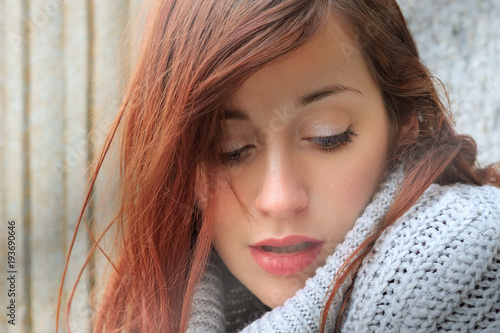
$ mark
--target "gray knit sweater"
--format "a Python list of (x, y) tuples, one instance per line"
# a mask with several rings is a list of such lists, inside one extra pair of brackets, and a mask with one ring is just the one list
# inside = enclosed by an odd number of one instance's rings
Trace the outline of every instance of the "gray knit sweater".
[[(386, 230), (376, 243), (373, 253), (363, 263), (354, 282), (348, 304), (341, 321), (343, 332), (500, 332), (500, 189), (489, 186), (474, 186), (457, 184), (449, 186), (432, 185), (410, 210), (403, 215), (395, 224)], [(213, 257), (194, 296), (192, 314), (188, 331), (208, 333), (241, 330), (245, 332), (318, 332), (323, 303), (333, 278), (344, 261), (373, 229), (388, 210), (402, 180), (403, 172), (400, 168), (391, 174), (333, 254), (328, 257), (324, 266), (317, 269), (314, 276), (306, 281), (306, 285), (282, 305), (270, 311), (245, 288), (237, 283), (232, 285), (227, 281), (224, 266)], [(327, 332), (331, 332), (339, 312), (338, 303), (330, 314)]]

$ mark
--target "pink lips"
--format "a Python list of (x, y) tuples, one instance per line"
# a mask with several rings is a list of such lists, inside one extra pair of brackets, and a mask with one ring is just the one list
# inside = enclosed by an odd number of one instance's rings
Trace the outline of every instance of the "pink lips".
[[(322, 248), (323, 242), (312, 238), (301, 236), (288, 236), (281, 239), (269, 239), (256, 243), (250, 247), (254, 259), (263, 270), (271, 274), (278, 275), (290, 275), (298, 273), (313, 263)], [(288, 253), (279, 253), (271, 251), (269, 247), (286, 247), (289, 246), (296, 246), (297, 251), (293, 251)]]

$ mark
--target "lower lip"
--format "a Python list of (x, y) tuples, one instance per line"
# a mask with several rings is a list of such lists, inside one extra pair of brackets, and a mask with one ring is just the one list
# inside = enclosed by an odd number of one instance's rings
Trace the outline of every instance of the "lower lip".
[(264, 251), (262, 247), (251, 247), (251, 252), (258, 265), (265, 271), (271, 274), (278, 275), (291, 275), (299, 273), (313, 263), (317, 257), (322, 247), (322, 243), (314, 243), (304, 250), (291, 253), (277, 253)]

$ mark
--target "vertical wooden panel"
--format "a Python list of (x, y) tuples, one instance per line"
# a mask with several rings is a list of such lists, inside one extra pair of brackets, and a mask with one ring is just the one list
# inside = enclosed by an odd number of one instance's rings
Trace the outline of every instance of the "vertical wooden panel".
[[(5, 133), (5, 108), (4, 97), (5, 83), (4, 60), (4, 53), (3, 50), (0, 54), (0, 133)], [(0, 49), (4, 50), (7, 46), (4, 42), (5, 31), (4, 0), (0, 0)], [(4, 151), (4, 137), (0, 135), (0, 175), (4, 174), (4, 166), (6, 157)], [(4, 219), (5, 215), (6, 195), (4, 191), (0, 191), (0, 218)], [(4, 177), (0, 176), (0, 189), (4, 189)], [(0, 239), (3, 243), (4, 239), (3, 236), (6, 230), (0, 230)], [(0, 281), (0, 291), (3, 291), (4, 283)], [(0, 250), (0, 255), (5, 253)], [(4, 320), (0, 319), (1, 324)], [(2, 327), (0, 323), (0, 328)]]
[(62, 0), (29, 0), (29, 16), (32, 35), (29, 41), (30, 88), (29, 101), (29, 130), (30, 134), (29, 147), (29, 172), (31, 208), (31, 279), (30, 284), (31, 306), (31, 315), (34, 332), (46, 332), (55, 331), (55, 318), (58, 288), (64, 265), (64, 238), (65, 234), (64, 197), (64, 122), (64, 101), (65, 87), (63, 46)]
[(15, 297), (16, 307), (16, 325), (7, 325), (7, 333), (19, 333), (28, 332), (30, 327), (29, 308), (30, 302), (28, 284), (30, 272), (29, 267), (28, 239), (29, 233), (29, 197), (27, 193), (28, 155), (26, 151), (28, 136), (26, 125), (27, 113), (28, 74), (27, 61), (27, 33), (23, 26), (27, 8), (26, 0), (4, 0), (4, 29), (3, 68), (5, 76), (4, 87), (4, 131), (0, 134), (3, 140), (5, 156), (4, 160), (4, 181), (5, 191), (8, 195), (6, 199), (5, 216), (2, 216), (2, 227), (7, 219), (12, 219), (16, 221), (16, 293)]
[[(92, 80), (93, 84), (91, 94), (91, 121), (92, 125), (91, 136), (93, 155), (95, 159), (100, 151), (111, 122), (120, 105), (123, 87), (123, 73), (125, 66), (121, 41), (125, 30), (128, 18), (128, 0), (116, 0), (108, 1), (92, 0), (92, 11), (93, 15), (92, 24), (93, 39), (92, 52)], [(93, 227), (94, 234), (98, 237), (113, 217), (113, 205), (110, 199), (115, 197), (113, 183), (118, 175), (117, 164), (113, 162), (115, 158), (113, 154), (108, 154), (106, 161), (100, 173), (93, 201), (93, 215), (95, 223)], [(95, 266), (98, 278), (96, 281), (95, 290), (102, 291), (105, 272), (109, 267), (105, 258), (100, 252), (96, 252), (95, 261)], [(111, 253), (115, 231), (114, 227), (103, 240), (101, 244), (106, 253)]]
[[(4, 94), (5, 84), (4, 61), (4, 52), (0, 52), (0, 218), (2, 229), (0, 232), (0, 258), (7, 258), (7, 241), (6, 206), (6, 200), (5, 181), (4, 174), (5, 176), (4, 166), (7, 162), (8, 158), (5, 154), (5, 149), (4, 144), (5, 140), (4, 133), (6, 132), (5, 123), (5, 105)], [(0, 0), (0, 49), (4, 50), (7, 45), (4, 42), (5, 31), (4, 18), (4, 11), (5, 9), (4, 0)], [(0, 279), (0, 299), (2, 303), (8, 305), (8, 296), (7, 279)], [(7, 321), (8, 317), (4, 315), (0, 319), (0, 332), (7, 332)]]
[(151, 0), (130, 0), (129, 6), (130, 26), (128, 33), (127, 31), (130, 48), (129, 46), (130, 53), (129, 60), (130, 64), (130, 68), (133, 69), (139, 52), (142, 34), (144, 26), (147, 16), (149, 7), (151, 4)]
[[(64, 190), (66, 203), (64, 212), (67, 225), (67, 230), (65, 242), (65, 254), (69, 247), (85, 195), (86, 183), (86, 170), (88, 166), (89, 154), (87, 137), (89, 124), (88, 120), (89, 76), (89, 17), (87, 1), (77, 0), (66, 0), (63, 8), (64, 18), (64, 56), (66, 91), (64, 111), (64, 130), (65, 152), (64, 167), (65, 175)], [(90, 332), (90, 315), (89, 300), (87, 288), (88, 282), (88, 266), (77, 286), (71, 307), (70, 322), (70, 329), (76, 333)], [(66, 303), (86, 258), (88, 251), (88, 233), (82, 221), (72, 252), (66, 276), (64, 302)], [(59, 325), (66, 330), (66, 321), (62, 320)], [(66, 306), (65, 305), (60, 319), (64, 319)]]

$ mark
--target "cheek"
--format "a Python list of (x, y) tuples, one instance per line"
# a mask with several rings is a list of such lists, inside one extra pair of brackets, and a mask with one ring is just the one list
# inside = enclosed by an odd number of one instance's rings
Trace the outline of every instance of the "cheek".
[(338, 199), (338, 204), (336, 205), (338, 209), (354, 218), (359, 215), (370, 199), (375, 190), (378, 177), (380, 173), (375, 166), (369, 166), (369, 164), (362, 165), (354, 165), (341, 171), (342, 176), (338, 177), (337, 180), (330, 182), (335, 187), (334, 191)]
[(382, 177), (385, 173), (387, 166), (388, 136), (384, 135), (380, 136), (374, 135), (369, 138), (360, 146), (353, 159), (350, 169), (345, 171), (350, 184), (346, 184), (345, 188), (352, 197), (357, 193), (362, 196), (362, 200), (366, 205), (382, 181)]
[[(237, 166), (233, 169), (229, 170), (232, 186), (228, 185), (227, 176), (221, 176), (217, 181), (217, 188), (216, 195), (213, 202), (215, 206), (215, 220), (213, 244), (216, 250), (231, 246), (236, 243), (239, 244), (249, 245), (244, 241), (247, 241), (249, 233), (255, 225), (251, 223), (252, 217), (252, 199), (258, 189), (255, 187), (256, 177), (260, 176), (254, 169)], [(238, 196), (234, 193), (232, 189), (235, 190)]]
[(342, 242), (348, 231), (351, 230), (356, 220), (362, 213), (369, 201), (374, 190), (373, 181), (374, 177), (369, 176), (362, 167), (357, 166), (349, 168), (342, 168), (336, 177), (332, 177), (328, 181), (328, 186), (323, 187), (322, 199), (318, 200), (319, 210), (323, 212), (321, 217), (321, 221), (328, 221), (327, 226), (321, 227), (326, 229), (324, 233), (327, 237), (327, 243), (330, 244), (329, 252), (332, 252), (337, 245)]
[[(347, 231), (351, 229), (355, 221), (362, 213), (381, 183), (382, 177), (385, 173), (388, 147), (388, 136), (384, 135), (367, 135), (352, 149), (341, 155), (337, 155), (334, 168), (325, 169), (320, 173), (329, 175), (324, 180), (315, 182), (318, 184), (323, 184), (318, 187), (321, 194), (320, 206), (330, 207), (329, 211), (333, 216), (337, 217), (336, 224), (338, 228), (337, 241), (341, 240)], [(325, 188), (324, 183), (329, 185)]]
[[(240, 245), (243, 246), (244, 242), (242, 241), (247, 233), (247, 223), (243, 223), (246, 219), (242, 207), (232, 190), (226, 185), (220, 185), (217, 192), (217, 195), (214, 199), (213, 203), (215, 208), (214, 213), (215, 222), (214, 225), (214, 232), (212, 244), (219, 254), (228, 251), (226, 249)], [(236, 239), (241, 241), (238, 243), (233, 241)]]
[(231, 191), (221, 187), (218, 191), (217, 196), (213, 202), (215, 208), (214, 213), (215, 220), (214, 229), (214, 245), (220, 243), (222, 238), (221, 236), (231, 232), (235, 229), (231, 227), (231, 222), (229, 216), (234, 215), (233, 210), (234, 210), (233, 195)]

